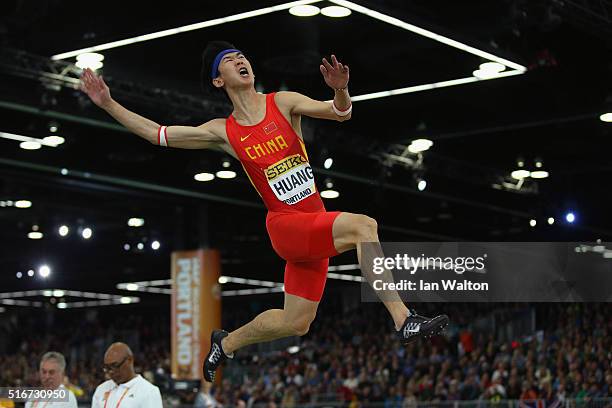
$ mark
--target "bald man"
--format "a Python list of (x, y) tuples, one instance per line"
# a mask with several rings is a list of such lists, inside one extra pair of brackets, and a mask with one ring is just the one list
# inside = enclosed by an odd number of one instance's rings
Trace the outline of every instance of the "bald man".
[(140, 375), (137, 375), (134, 370), (134, 359), (133, 354), (129, 347), (123, 343), (114, 343), (107, 350), (104, 357), (103, 369), (105, 373), (110, 379), (97, 387), (92, 400), (92, 408), (163, 408), (162, 400), (159, 388), (150, 383)]

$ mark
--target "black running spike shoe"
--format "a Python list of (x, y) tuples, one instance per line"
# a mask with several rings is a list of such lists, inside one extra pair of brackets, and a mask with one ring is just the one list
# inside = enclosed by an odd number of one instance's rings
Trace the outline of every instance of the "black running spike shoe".
[(228, 336), (228, 332), (221, 330), (214, 330), (211, 335), (211, 348), (204, 362), (203, 369), (203, 374), (206, 381), (213, 383), (215, 376), (215, 372), (220, 365), (229, 358), (233, 358), (233, 352), (231, 356), (226, 355), (221, 346), (222, 339)]
[(447, 315), (441, 315), (431, 318), (418, 315), (414, 310), (410, 310), (410, 314), (406, 319), (397, 334), (402, 344), (405, 345), (421, 338), (428, 340), (433, 336), (441, 334), (444, 329), (449, 323), (449, 319)]

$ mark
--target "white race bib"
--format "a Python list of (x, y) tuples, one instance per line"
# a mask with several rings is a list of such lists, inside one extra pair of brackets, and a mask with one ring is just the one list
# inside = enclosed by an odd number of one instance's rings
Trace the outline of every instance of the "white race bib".
[(316, 190), (313, 171), (307, 160), (299, 154), (296, 154), (285, 158), (278, 162), (268, 167), (265, 171), (266, 176), (271, 189), (279, 200), (289, 205), (293, 205), (314, 194)]

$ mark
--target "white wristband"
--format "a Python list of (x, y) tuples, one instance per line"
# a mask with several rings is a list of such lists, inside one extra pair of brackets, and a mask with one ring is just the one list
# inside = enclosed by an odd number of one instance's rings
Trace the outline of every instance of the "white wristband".
[(338, 116), (343, 117), (349, 115), (352, 111), (352, 102), (347, 109), (343, 111), (337, 108), (334, 101), (332, 101), (332, 106), (334, 111)]
[(168, 146), (167, 137), (167, 131), (166, 133), (167, 126), (161, 126), (158, 130), (158, 145), (167, 147)]

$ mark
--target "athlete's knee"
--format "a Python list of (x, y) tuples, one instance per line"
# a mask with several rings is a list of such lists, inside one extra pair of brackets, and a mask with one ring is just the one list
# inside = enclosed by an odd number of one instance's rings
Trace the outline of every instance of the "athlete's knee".
[(292, 323), (291, 326), (294, 335), (298, 336), (302, 336), (306, 335), (309, 331), (311, 322), (305, 320), (303, 321), (297, 321)]
[(314, 320), (314, 316), (301, 316), (300, 318), (294, 319), (287, 321), (287, 324), (292, 335), (299, 336), (303, 336), (309, 332), (310, 326), (313, 320)]
[(365, 215), (359, 215), (355, 227), (356, 237), (356, 242), (373, 242), (378, 240), (378, 236), (377, 232), (378, 226), (376, 220), (372, 218)]

